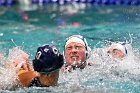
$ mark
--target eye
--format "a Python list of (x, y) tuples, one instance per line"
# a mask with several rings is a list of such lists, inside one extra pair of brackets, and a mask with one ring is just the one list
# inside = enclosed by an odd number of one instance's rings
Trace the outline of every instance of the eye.
[(71, 50), (73, 48), (71, 46), (66, 48), (67, 50)]
[(80, 46), (75, 46), (75, 49), (82, 49), (84, 47)]
[(79, 47), (80, 46), (75, 46), (75, 50), (76, 48), (78, 51)]
[(54, 46), (53, 50), (54, 54), (58, 54), (58, 51)]
[(107, 51), (108, 54), (112, 53), (110, 52), (112, 51)]

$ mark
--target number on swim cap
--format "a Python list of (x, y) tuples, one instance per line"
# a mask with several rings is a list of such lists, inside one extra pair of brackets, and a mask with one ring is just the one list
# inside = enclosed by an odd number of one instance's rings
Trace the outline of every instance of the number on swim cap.
[(43, 50), (47, 53), (49, 49), (47, 48), (46, 48)]
[(41, 53), (42, 55), (41, 51), (38, 51), (36, 55), (36, 59), (40, 59)]
[(58, 51), (56, 47), (51, 48), (53, 49), (54, 54), (58, 54)]

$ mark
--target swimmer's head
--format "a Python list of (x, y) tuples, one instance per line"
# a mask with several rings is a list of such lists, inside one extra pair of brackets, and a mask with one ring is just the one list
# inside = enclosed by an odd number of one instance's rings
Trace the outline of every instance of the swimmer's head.
[(70, 65), (73, 64), (77, 64), (77, 62), (85, 62), (88, 57), (89, 59), (91, 49), (90, 48), (88, 45), (86, 40), (83, 36), (79, 35), (73, 35), (69, 37), (66, 39), (66, 40), (64, 52), (66, 61), (66, 63)]
[(119, 42), (120, 43), (114, 43), (108, 48), (107, 52), (110, 54), (112, 54), (110, 55), (114, 58), (122, 58), (126, 56), (127, 55), (127, 51), (128, 51), (125, 45), (127, 43), (123, 43)]
[(49, 73), (60, 69), (62, 66), (64, 62), (62, 54), (60, 54), (58, 50), (55, 46), (45, 45), (43, 46), (42, 46), (38, 48), (36, 53), (35, 58), (33, 61), (33, 66), (35, 71), (42, 73)]
[(33, 61), (33, 64), (34, 70), (40, 73), (39, 80), (41, 84), (41, 86), (53, 86), (57, 85), (57, 83), (59, 75), (59, 70), (62, 66), (64, 62), (63, 57), (63, 55), (59, 53), (58, 49), (55, 46), (51, 45), (45, 45), (43, 46), (42, 46), (38, 48), (36, 53), (35, 58)]

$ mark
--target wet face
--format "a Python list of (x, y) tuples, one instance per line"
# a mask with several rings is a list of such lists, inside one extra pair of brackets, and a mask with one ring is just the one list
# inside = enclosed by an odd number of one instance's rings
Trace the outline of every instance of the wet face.
[(126, 55), (120, 50), (116, 49), (113, 49), (107, 52), (113, 57), (111, 58), (122, 58)]
[(85, 46), (79, 43), (73, 42), (69, 44), (66, 46), (65, 52), (65, 56), (66, 62), (68, 65), (77, 64), (77, 65), (81, 63), (79, 62), (85, 62), (86, 58), (85, 50), (86, 52)]

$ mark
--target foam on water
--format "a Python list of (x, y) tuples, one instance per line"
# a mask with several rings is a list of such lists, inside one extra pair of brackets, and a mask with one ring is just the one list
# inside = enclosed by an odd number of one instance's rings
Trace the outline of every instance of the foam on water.
[[(0, 89), (5, 89), (3, 90), (7, 89), (10, 90), (14, 90), (18, 85), (17, 79), (17, 75), (15, 71), (15, 68), (9, 66), (4, 63), (0, 65)], [(3, 61), (5, 62), (7, 60)]]

